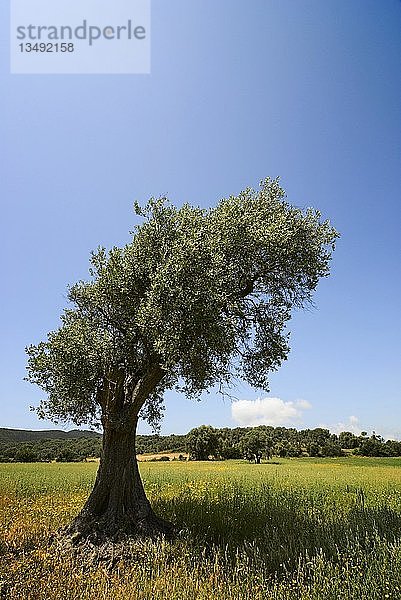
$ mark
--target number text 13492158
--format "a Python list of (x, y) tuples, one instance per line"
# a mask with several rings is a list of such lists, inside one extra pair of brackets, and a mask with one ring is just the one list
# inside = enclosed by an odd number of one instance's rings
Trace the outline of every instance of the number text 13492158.
[(30, 52), (51, 53), (69, 53), (74, 52), (75, 48), (73, 43), (37, 43), (33, 44), (28, 42), (19, 44), (20, 51), (30, 53)]

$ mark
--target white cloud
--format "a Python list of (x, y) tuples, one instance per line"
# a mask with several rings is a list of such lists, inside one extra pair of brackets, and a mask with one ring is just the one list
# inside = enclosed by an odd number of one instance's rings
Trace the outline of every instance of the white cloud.
[(276, 426), (293, 425), (300, 422), (304, 411), (311, 408), (310, 403), (304, 400), (288, 401), (284, 401), (279, 398), (271, 397), (254, 400), (240, 400), (233, 403), (231, 409), (233, 419), (242, 426), (250, 426), (267, 425)]
[(370, 436), (374, 430), (376, 434), (382, 435), (386, 439), (392, 439), (401, 440), (401, 430), (383, 425), (365, 425), (361, 424), (359, 418), (355, 416), (350, 416), (346, 421), (330, 425), (318, 425), (321, 427), (328, 429), (333, 433), (338, 434), (345, 431), (349, 431), (358, 436), (364, 431)]
[(375, 432), (383, 436), (386, 440), (390, 439), (391, 440), (397, 440), (401, 441), (401, 433), (400, 429), (395, 428), (386, 426), (380, 426), (379, 424)]
[(348, 420), (344, 422), (340, 422), (335, 424), (329, 425), (321, 425), (319, 426), (328, 429), (333, 433), (338, 434), (347, 431), (352, 433), (356, 435), (360, 435), (363, 430), (368, 431), (361, 426), (361, 425), (358, 417), (353, 415), (349, 417), (348, 416)]

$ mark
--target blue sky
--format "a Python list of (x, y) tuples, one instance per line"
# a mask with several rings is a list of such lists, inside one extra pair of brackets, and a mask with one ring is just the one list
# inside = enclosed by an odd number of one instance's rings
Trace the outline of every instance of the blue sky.
[[(290, 324), (292, 353), (279, 372), (271, 376), (271, 393), (262, 395), (240, 383), (234, 393), (239, 400), (278, 399), (266, 403), (265, 417), (301, 427), (373, 429), (387, 436), (401, 436), (400, 296), (401, 38), (401, 2), (397, 0), (170, 0), (152, 0), (152, 71), (150, 75), (9, 75), (8, 3), (0, 4), (2, 27), (0, 61), (0, 195), (2, 206), (0, 396), (0, 426), (38, 429), (53, 425), (39, 420), (28, 408), (43, 396), (40, 390), (23, 381), (26, 360), (23, 347), (42, 340), (48, 331), (57, 327), (68, 284), (87, 276), (89, 252), (100, 244), (109, 247), (127, 242), (136, 218), (132, 210), (133, 201), (166, 193), (174, 203), (188, 202), (206, 207), (268, 176), (279, 176), (292, 204), (319, 208), (341, 233), (329, 278), (321, 282), (315, 297), (316, 308), (295, 314)], [(210, 392), (200, 404), (168, 393), (162, 433), (182, 433), (197, 425), (234, 426), (231, 403)]]

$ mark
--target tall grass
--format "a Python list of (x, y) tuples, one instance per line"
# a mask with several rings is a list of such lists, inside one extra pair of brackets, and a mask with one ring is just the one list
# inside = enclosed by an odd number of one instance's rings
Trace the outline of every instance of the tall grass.
[(401, 461), (396, 459), (327, 459), (321, 460), (280, 460), (279, 464), (249, 465), (234, 461), (219, 463), (148, 463), (141, 466), (147, 492), (157, 513), (182, 527), (175, 542), (135, 542), (131, 544), (132, 562), (120, 565), (111, 573), (101, 566), (90, 570), (80, 567), (68, 556), (48, 545), (49, 533), (68, 522), (82, 505), (93, 483), (96, 468), (94, 464), (0, 465), (0, 598), (41, 600), (80, 599), (219, 599), (370, 599), (401, 598)]

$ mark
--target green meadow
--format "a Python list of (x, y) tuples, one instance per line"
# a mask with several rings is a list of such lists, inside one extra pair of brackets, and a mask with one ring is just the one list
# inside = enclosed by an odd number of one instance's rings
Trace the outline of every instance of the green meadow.
[(140, 468), (148, 495), (158, 514), (180, 526), (181, 530), (174, 541), (131, 541), (132, 560), (117, 563), (112, 571), (104, 564), (88, 568), (49, 543), (50, 534), (69, 522), (82, 506), (93, 484), (97, 467), (96, 463), (0, 464), (0, 598), (49, 600), (70, 599), (150, 599), (274, 599), (281, 600), (400, 599), (401, 593), (401, 459), (369, 459), (363, 458), (303, 459), (279, 459), (260, 465), (248, 464), (242, 461), (141, 463)]

